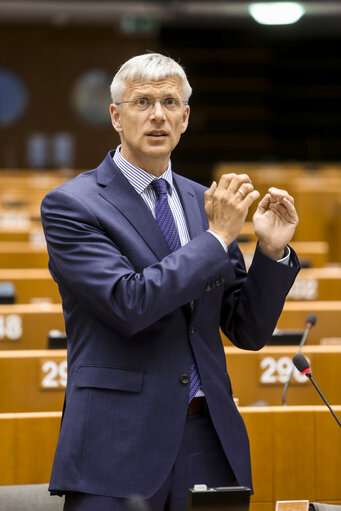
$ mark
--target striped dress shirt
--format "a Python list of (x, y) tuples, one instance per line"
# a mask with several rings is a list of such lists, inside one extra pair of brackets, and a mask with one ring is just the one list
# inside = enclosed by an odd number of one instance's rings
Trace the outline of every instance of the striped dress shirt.
[[(155, 208), (156, 196), (151, 184), (151, 183), (156, 177), (144, 170), (132, 164), (122, 157), (119, 146), (116, 150), (113, 157), (114, 162), (126, 178), (136, 191), (143, 199), (151, 211), (155, 219)], [(173, 183), (173, 180), (171, 166), (171, 161), (169, 161), (168, 167), (160, 177), (166, 180), (168, 184), (168, 202), (174, 218), (180, 239), (181, 247), (191, 240), (190, 239), (186, 219), (179, 196)]]
[[(151, 174), (127, 161), (120, 153), (120, 146), (118, 146), (113, 156), (113, 160), (122, 173), (133, 187), (141, 196), (151, 211), (155, 219), (155, 209), (156, 195), (150, 183), (157, 178)], [(177, 228), (181, 245), (182, 246), (189, 242), (190, 238), (186, 219), (179, 196), (173, 183), (171, 165), (171, 161), (169, 161), (168, 167), (160, 177), (166, 180), (168, 184), (168, 200)], [(195, 396), (198, 397), (205, 395), (200, 387)], [(190, 307), (193, 307), (192, 302)]]

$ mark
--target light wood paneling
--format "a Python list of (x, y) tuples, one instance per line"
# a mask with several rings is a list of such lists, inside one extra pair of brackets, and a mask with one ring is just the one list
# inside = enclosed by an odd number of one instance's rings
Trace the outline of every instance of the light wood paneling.
[(0, 320), (1, 324), (0, 335), (0, 350), (17, 349), (45, 349), (47, 346), (47, 337), (50, 330), (55, 329), (65, 331), (65, 326), (62, 312), (62, 308), (60, 304), (40, 303), (42, 304), (28, 304), (0, 305)]

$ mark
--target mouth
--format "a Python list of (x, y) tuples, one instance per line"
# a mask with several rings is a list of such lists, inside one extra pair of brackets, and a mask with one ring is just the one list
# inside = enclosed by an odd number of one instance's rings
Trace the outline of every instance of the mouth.
[(151, 131), (146, 134), (147, 136), (153, 138), (158, 139), (167, 137), (169, 135), (164, 131)]

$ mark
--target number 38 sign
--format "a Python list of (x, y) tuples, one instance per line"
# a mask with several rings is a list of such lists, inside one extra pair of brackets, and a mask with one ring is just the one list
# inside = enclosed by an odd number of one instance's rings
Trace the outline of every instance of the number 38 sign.
[[(277, 358), (271, 356), (267, 356), (260, 359), (260, 375), (259, 380), (260, 384), (265, 385), (284, 384), (287, 380), (289, 376), (292, 369), (293, 363), (291, 357), (284, 356)], [(295, 367), (294, 369), (292, 383), (301, 384), (306, 383), (308, 380), (306, 376), (301, 374)]]

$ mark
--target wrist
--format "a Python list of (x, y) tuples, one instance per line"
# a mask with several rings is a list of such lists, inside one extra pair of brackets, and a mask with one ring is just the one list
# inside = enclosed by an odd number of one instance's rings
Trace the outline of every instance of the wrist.
[(259, 242), (259, 248), (263, 254), (272, 259), (276, 261), (280, 260), (284, 258), (286, 253), (286, 247), (282, 248), (275, 248), (265, 244)]
[(217, 229), (211, 228), (210, 225), (208, 231), (212, 234), (216, 236), (222, 240), (226, 245), (227, 247), (235, 239), (230, 236), (227, 236), (226, 233), (222, 232), (219, 232)]

